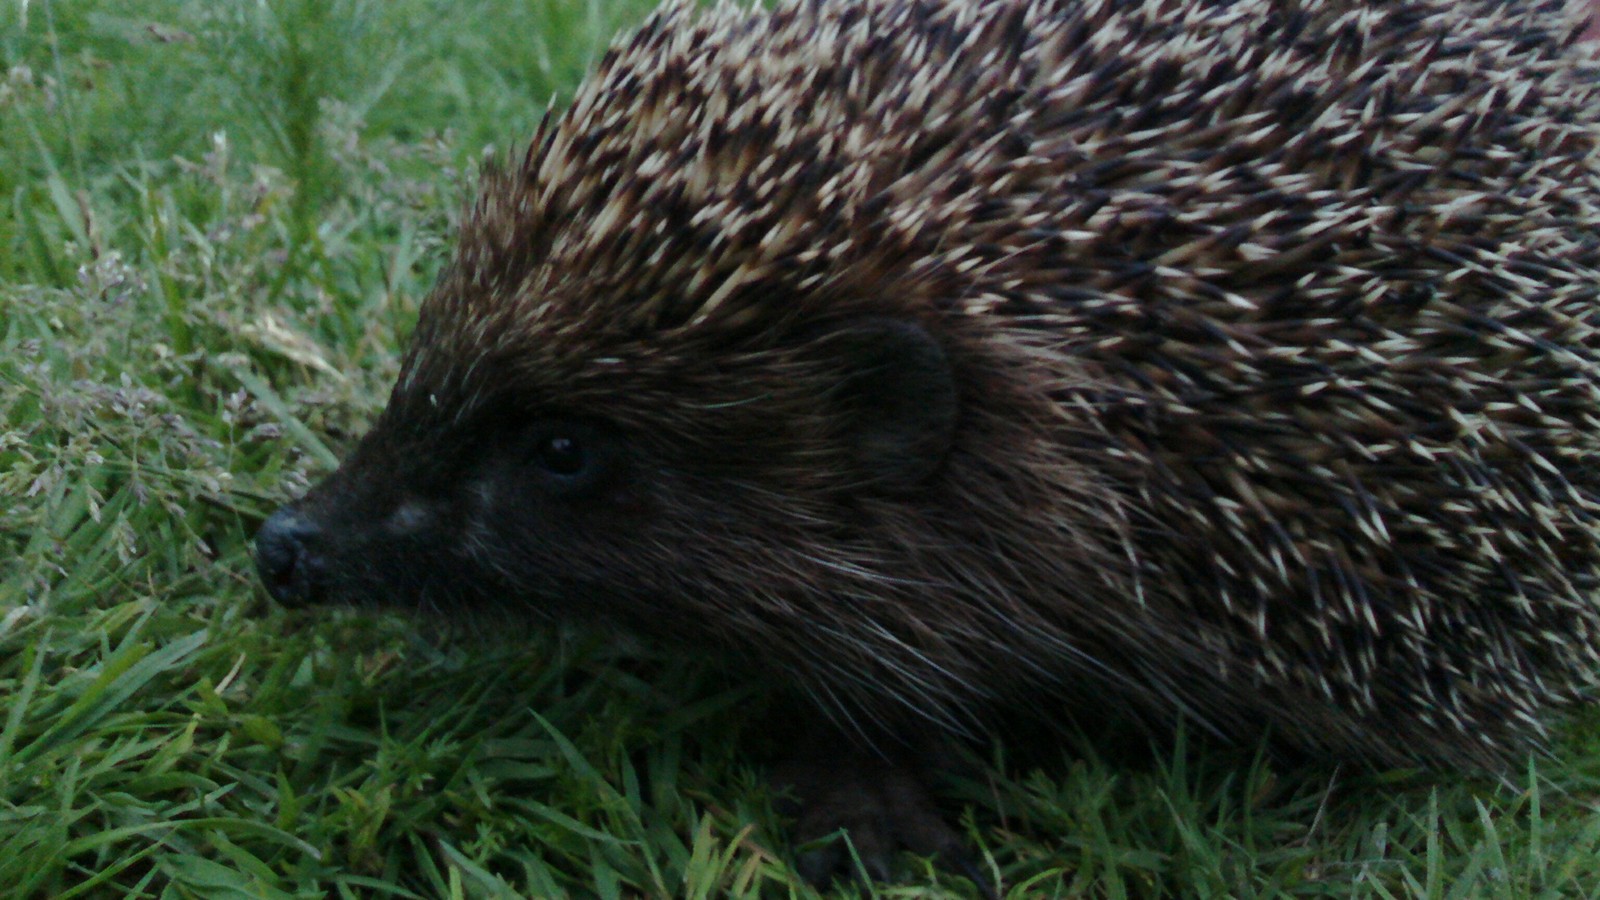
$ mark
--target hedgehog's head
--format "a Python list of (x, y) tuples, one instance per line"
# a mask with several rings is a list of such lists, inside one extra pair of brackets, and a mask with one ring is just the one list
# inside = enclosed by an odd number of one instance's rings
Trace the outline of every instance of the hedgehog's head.
[[(608, 60), (594, 89), (537, 135), (526, 161), (489, 172), (452, 264), (425, 305), (389, 404), (369, 434), (333, 476), (268, 520), (257, 539), (258, 565), (272, 595), (288, 604), (330, 599), (445, 609), (486, 602), (633, 620), (661, 631), (672, 596), (695, 594), (700, 605), (750, 604), (750, 586), (764, 582), (780, 593), (827, 572), (888, 578), (882, 510), (903, 510), (931, 486), (952, 444), (959, 405), (949, 357), (934, 329), (936, 277), (906, 264), (908, 238), (872, 222), (873, 173), (819, 147), (827, 116), (796, 122), (732, 120), (738, 139), (694, 126), (709, 92), (737, 96), (746, 73), (733, 47), (726, 66), (670, 88), (642, 86), (625, 57)], [(632, 51), (658, 68), (670, 53), (645, 41)]]
[[(328, 600), (435, 608), (448, 614), (479, 603), (525, 603), (556, 614), (608, 618), (659, 630), (673, 595), (694, 595), (694, 603), (729, 603), (765, 580), (781, 594), (816, 568), (870, 569), (884, 555), (871, 532), (887, 525), (866, 510), (913, 507), (934, 480), (952, 444), (958, 401), (947, 356), (928, 331), (911, 318), (859, 315), (818, 321), (770, 322), (744, 336), (687, 326), (641, 330), (597, 312), (608, 308), (583, 286), (523, 299), (452, 275), (428, 303), (388, 407), (338, 472), (268, 520), (256, 539), (260, 569), (271, 594), (289, 604)], [(773, 285), (773, 309), (785, 308), (784, 288)], [(577, 312), (592, 301), (597, 315)]]

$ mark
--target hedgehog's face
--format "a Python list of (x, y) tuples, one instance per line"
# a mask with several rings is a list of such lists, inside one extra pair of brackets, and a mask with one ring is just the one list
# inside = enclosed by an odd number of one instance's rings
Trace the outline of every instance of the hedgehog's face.
[(611, 428), (575, 419), (487, 413), (445, 431), (416, 431), (396, 417), (386, 415), (339, 470), (300, 501), (275, 513), (258, 534), (258, 563), (272, 596), (289, 605), (334, 601), (370, 605), (400, 605), (450, 613), (483, 601), (527, 599), (528, 572), (557, 573), (539, 594), (563, 593), (556, 580), (588, 580), (572, 569), (587, 558), (608, 553), (608, 534), (626, 533), (634, 507), (634, 474), (640, 467)]
[(426, 387), (426, 378), (403, 379), (384, 414), (340, 469), (299, 501), (272, 515), (256, 539), (259, 569), (272, 596), (291, 606), (326, 601), (435, 610), (452, 616), (482, 606), (567, 618), (607, 620), (653, 633), (701, 634), (673, 611), (747, 605), (763, 592), (827, 590), (824, 580), (796, 576), (859, 552), (871, 557), (868, 523), (847, 521), (861, 497), (908, 498), (928, 486), (952, 441), (956, 410), (953, 382), (942, 350), (922, 328), (902, 322), (869, 320), (807, 331), (802, 341), (774, 355), (805, 375), (740, 407), (688, 398), (706, 422), (728, 425), (719, 436), (682, 433), (694, 422), (636, 406), (627, 416), (607, 416), (604, 403), (557, 412), (511, 383), (467, 409)]

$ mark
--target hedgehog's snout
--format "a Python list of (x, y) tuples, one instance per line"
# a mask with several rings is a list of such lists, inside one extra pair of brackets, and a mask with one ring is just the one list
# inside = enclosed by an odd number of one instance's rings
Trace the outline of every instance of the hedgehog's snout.
[(326, 567), (321, 550), (323, 531), (318, 524), (291, 507), (283, 507), (269, 517), (256, 534), (255, 553), (258, 572), (270, 595), (284, 606), (301, 606), (313, 602), (322, 594), (326, 578)]

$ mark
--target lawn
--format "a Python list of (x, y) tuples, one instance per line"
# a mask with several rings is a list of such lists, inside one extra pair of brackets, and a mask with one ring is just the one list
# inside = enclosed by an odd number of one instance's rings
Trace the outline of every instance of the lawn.
[[(748, 752), (761, 698), (723, 673), (652, 648), (581, 633), (486, 634), (471, 622), (449, 629), (353, 612), (286, 612), (269, 603), (253, 577), (248, 538), (269, 511), (327, 471), (383, 403), (401, 343), (442, 260), (483, 153), (512, 151), (554, 97), (558, 105), (611, 36), (645, 14), (643, 0), (279, 0), (257, 3), (168, 0), (0, 0), (0, 897), (631, 897), (812, 896), (790, 876), (780, 820)], [(1183, 741), (1132, 761), (1092, 740), (1073, 740), (1032, 768), (991, 747), (946, 792), (984, 872), (1017, 897), (1600, 897), (1600, 717), (1590, 711), (1560, 724), (1552, 747), (1503, 779), (1289, 764), (1253, 751)], [(907, 857), (898, 885), (845, 888), (886, 897), (976, 896), (969, 882)]]

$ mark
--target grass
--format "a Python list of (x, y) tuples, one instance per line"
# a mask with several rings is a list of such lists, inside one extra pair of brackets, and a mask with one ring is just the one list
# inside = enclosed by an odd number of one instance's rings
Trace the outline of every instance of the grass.
[[(350, 614), (289, 614), (266, 603), (251, 574), (247, 537), (270, 509), (326, 470), (382, 403), (402, 339), (442, 257), (481, 151), (527, 135), (548, 98), (565, 94), (612, 32), (642, 15), (641, 0), (298, 0), (229, 5), (193, 0), (0, 0), (0, 846), (0, 895), (27, 897), (184, 897), (811, 896), (792, 880), (769, 796), (737, 747), (755, 698), (705, 670), (589, 637), (536, 634), (517, 641), (431, 641), (403, 621)], [(1600, 720), (1591, 712), (1568, 723), (1555, 749), (1502, 785), (1450, 776), (1297, 769), (1221, 748), (1179, 745), (1137, 765), (1080, 740), (1042, 771), (1011, 764), (999, 751), (951, 789), (985, 869), (1025, 897), (1600, 897)], [(908, 859), (900, 885), (848, 889), (888, 897), (973, 896), (970, 884)]]

